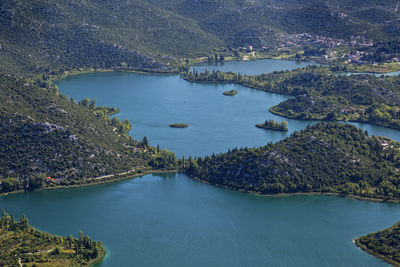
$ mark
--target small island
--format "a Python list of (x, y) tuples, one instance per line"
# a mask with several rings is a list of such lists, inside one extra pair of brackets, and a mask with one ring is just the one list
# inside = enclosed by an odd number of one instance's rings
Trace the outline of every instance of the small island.
[(169, 125), (170, 127), (175, 128), (185, 128), (189, 127), (189, 125), (184, 123), (173, 123)]
[(223, 95), (228, 96), (233, 96), (239, 93), (238, 92), (237, 90), (228, 90), (230, 91), (225, 91), (223, 94)]
[(284, 122), (279, 123), (272, 119), (273, 120), (268, 120), (263, 124), (257, 124), (256, 127), (260, 128), (273, 130), (278, 131), (288, 131), (288, 127), (287, 126), (288, 122), (286, 121), (282, 121)]

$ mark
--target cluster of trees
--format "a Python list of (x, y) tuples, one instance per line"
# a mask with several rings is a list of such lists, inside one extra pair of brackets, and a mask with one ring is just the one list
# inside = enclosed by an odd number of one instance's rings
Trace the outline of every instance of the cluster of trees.
[(132, 126), (129, 121), (130, 120), (126, 119), (122, 121), (120, 121), (117, 117), (113, 117), (111, 121), (111, 125), (115, 127), (115, 129), (119, 134), (123, 135), (127, 135), (132, 128)]
[(224, 73), (219, 71), (189, 72), (184, 75), (185, 80), (196, 82), (223, 82), (236, 83), (249, 87), (270, 92), (295, 96), (289, 99), (270, 109), (273, 113), (286, 117), (296, 119), (310, 119), (334, 121), (343, 120), (366, 122), (393, 128), (400, 129), (400, 77), (392, 77), (368, 75), (354, 75), (350, 76), (340, 75), (324, 67), (311, 66), (306, 68), (289, 71), (278, 71), (268, 74), (249, 76), (231, 72)]
[(106, 252), (101, 242), (94, 241), (89, 237), (81, 232), (79, 234), (79, 238), (75, 238), (70, 235), (69, 237), (63, 237), (54, 235), (34, 229), (29, 225), (28, 220), (25, 216), (21, 216), (18, 221), (14, 219), (14, 216), (7, 213), (3, 209), (0, 221), (0, 266), (18, 266), (18, 258), (24, 264), (28, 264), (33, 265), (45, 262), (50, 265), (57, 266), (61, 263), (65, 263), (66, 259), (70, 265), (86, 265), (103, 257)]
[(280, 123), (276, 122), (276, 121), (272, 119), (270, 120), (266, 120), (264, 124), (257, 124), (256, 126), (260, 128), (271, 129), (271, 130), (284, 131), (288, 131), (288, 127), (287, 126), (288, 122), (286, 121), (284, 121)]
[(400, 249), (399, 251), (400, 243), (400, 221), (390, 228), (363, 236), (355, 240), (356, 244), (361, 248), (372, 254), (377, 256), (391, 264), (395, 266), (400, 265)]
[(260, 148), (233, 149), (227, 153), (186, 160), (180, 163), (185, 172), (191, 176), (218, 185), (238, 190), (253, 191), (266, 194), (307, 192), (326, 192), (353, 195), (363, 197), (400, 200), (400, 175), (398, 171), (400, 164), (400, 144), (393, 141), (371, 136), (354, 126), (336, 123), (319, 123), (302, 131), (293, 133), (290, 137), (276, 144), (269, 144)]
[(79, 102), (79, 104), (89, 109), (94, 111), (96, 115), (101, 117), (106, 118), (116, 114), (120, 112), (120, 110), (119, 109), (114, 107), (98, 106), (96, 104), (97, 100), (95, 99), (91, 99), (87, 97), (86, 97)]
[(18, 179), (13, 177), (9, 177), (0, 180), (0, 192), (5, 192), (3, 193), (9, 192), (16, 191), (24, 189), (25, 190), (35, 190), (40, 188), (44, 186), (47, 181), (46, 180), (47, 176), (44, 174), (31, 174), (31, 175), (27, 177), (24, 179)]
[(158, 145), (157, 147), (157, 152), (149, 162), (150, 166), (156, 169), (171, 170), (176, 170), (177, 162), (178, 162), (176, 157), (175, 154), (166, 150), (160, 150)]

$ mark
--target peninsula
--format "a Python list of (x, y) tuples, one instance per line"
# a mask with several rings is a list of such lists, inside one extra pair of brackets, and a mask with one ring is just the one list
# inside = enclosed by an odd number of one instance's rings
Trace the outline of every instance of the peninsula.
[(27, 219), (24, 215), (17, 222), (11, 214), (11, 216), (3, 210), (0, 220), (0, 266), (7, 266), (84, 266), (91, 265), (99, 261), (105, 256), (106, 252), (101, 242), (96, 242), (80, 231), (79, 238), (75, 238), (70, 235), (69, 237), (63, 237), (54, 235), (40, 231), (30, 226)]
[(275, 144), (269, 144), (260, 148), (251, 148), (233, 149), (226, 153), (185, 161), (183, 171), (193, 178), (215, 185), (240, 191), (262, 194), (294, 194), (298, 193), (307, 194), (313, 193), (342, 195), (379, 201), (400, 201), (400, 190), (397, 185), (400, 165), (400, 144), (389, 139), (381, 137), (370, 136), (365, 132), (351, 125), (336, 123), (320, 123), (309, 127), (299, 132), (295, 132), (289, 137)]
[(371, 254), (395, 266), (400, 266), (400, 249), (399, 251), (400, 241), (399, 237), (400, 235), (400, 221), (390, 228), (363, 236), (354, 240), (355, 244), (362, 249)]

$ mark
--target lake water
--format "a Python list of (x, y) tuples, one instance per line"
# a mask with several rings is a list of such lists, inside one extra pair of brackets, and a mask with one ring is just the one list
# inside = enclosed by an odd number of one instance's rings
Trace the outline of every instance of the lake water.
[(72, 233), (76, 236), (80, 229), (96, 240), (102, 240), (108, 251), (107, 256), (99, 266), (172, 266), (176, 267), (231, 266), (235, 267), (252, 266), (386, 266), (383, 262), (357, 248), (351, 241), (354, 238), (393, 225), (400, 217), (399, 205), (367, 202), (344, 198), (315, 196), (261, 197), (222, 189), (194, 181), (183, 175), (178, 174), (165, 177), (150, 175), (140, 178), (104, 185), (82, 188), (17, 194), (0, 198), (0, 206), (16, 214), (26, 213), (31, 224), (49, 232), (64, 235)]
[(228, 71), (240, 73), (250, 75), (255, 75), (263, 73), (269, 73), (275, 71), (284, 70), (288, 69), (288, 70), (305, 67), (309, 65), (320, 65), (316, 63), (311, 63), (300, 61), (279, 60), (271, 59), (261, 59), (259, 60), (237, 61), (215, 62), (198, 64), (189, 68), (192, 70), (196, 70), (199, 72), (203, 72), (207, 69), (211, 71), (214, 70), (219, 70), (223, 72), (228, 72)]
[[(99, 266), (317, 266), (387, 266), (384, 262), (360, 250), (351, 242), (353, 238), (388, 227), (400, 219), (399, 205), (386, 203), (373, 203), (344, 198), (315, 196), (261, 197), (222, 189), (194, 181), (182, 174), (160, 176), (148, 175), (143, 177), (110, 184), (65, 190), (33, 192), (0, 197), (0, 207), (17, 215), (26, 214), (32, 224), (42, 230), (61, 235), (77, 234), (80, 229), (95, 239), (102, 240), (109, 253)], [(253, 126), (270, 118), (280, 121), (285, 119), (269, 114), (268, 108), (288, 98), (235, 85), (199, 84), (188, 83), (178, 76), (125, 73), (97, 73), (70, 77), (58, 82), (62, 92), (78, 100), (85, 97), (96, 98), (99, 105), (107, 105), (121, 108), (121, 113), (117, 115), (122, 119), (128, 118), (134, 125), (131, 135), (139, 139), (146, 135), (152, 144), (175, 151), (178, 156), (201, 155), (223, 152), (229, 148), (245, 146), (260, 146), (270, 142), (277, 142), (290, 134), (259, 129)], [(379, 134), (400, 140), (399, 131), (368, 125), (355, 124), (367, 130), (371, 134)], [(312, 122), (288, 120), (290, 132), (302, 129)], [(172, 129), (167, 125), (174, 122), (184, 122), (191, 125), (185, 129)], [(281, 66), (274, 66), (275, 70), (293, 68), (293, 62), (280, 60)], [(237, 89), (240, 93), (233, 97), (222, 96), (222, 91)], [(264, 61), (257, 69), (267, 70), (271, 61)], [(226, 62), (224, 68), (237, 67), (238, 62)], [(241, 73), (245, 73), (249, 66), (246, 61)]]
[[(118, 107), (121, 111), (117, 116), (122, 119), (128, 118), (133, 125), (131, 135), (139, 140), (147, 136), (151, 144), (174, 151), (179, 156), (201, 156), (224, 152), (233, 147), (252, 146), (261, 146), (271, 142), (275, 142), (287, 137), (290, 133), (272, 131), (256, 128), (254, 124), (261, 123), (268, 119), (273, 119), (280, 121), (285, 120), (268, 112), (268, 108), (287, 99), (289, 97), (250, 89), (239, 85), (191, 83), (185, 81), (179, 76), (155, 75), (131, 73), (97, 73), (69, 77), (59, 82), (59, 86), (62, 92), (78, 100), (85, 97), (96, 98), (98, 104)], [(311, 122), (290, 120), (288, 126), (291, 131), (302, 129)], [(170, 123), (186, 123), (190, 125), (187, 129), (180, 129), (168, 127)], [(221, 93), (231, 89), (235, 89), (240, 92), (234, 97), (225, 96)]]
[[(117, 116), (121, 119), (128, 119), (134, 125), (130, 134), (139, 141), (146, 135), (153, 146), (159, 144), (161, 148), (166, 148), (175, 152), (178, 157), (185, 156), (202, 156), (225, 152), (230, 148), (239, 147), (256, 147), (265, 145), (269, 142), (276, 142), (288, 136), (294, 131), (304, 129), (307, 125), (317, 123), (313, 121), (303, 121), (286, 119), (272, 114), (267, 110), (272, 106), (286, 100), (288, 96), (280, 95), (247, 88), (239, 85), (219, 84), (189, 83), (177, 75), (165, 75), (130, 73), (97, 73), (72, 76), (57, 82), (61, 92), (77, 100), (81, 100), (86, 97), (95, 98), (98, 104), (120, 108), (121, 112)], [(274, 70), (282, 70), (305, 66), (308, 64), (284, 60), (265, 60), (256, 61), (230, 61), (222, 64), (201, 65), (202, 68), (223, 68), (224, 71), (233, 70), (249, 74), (256, 72), (268, 72)], [(262, 123), (269, 119), (273, 119), (279, 122), (284, 120), (288, 121), (289, 132), (281, 132), (256, 128), (255, 124)], [(398, 131), (375, 126), (355, 124), (364, 128), (371, 134), (384, 135), (400, 141), (400, 135)], [(170, 123), (188, 123), (190, 128), (180, 129), (168, 127)], [(232, 97), (224, 96), (223, 92), (232, 89), (238, 90), (238, 94)]]

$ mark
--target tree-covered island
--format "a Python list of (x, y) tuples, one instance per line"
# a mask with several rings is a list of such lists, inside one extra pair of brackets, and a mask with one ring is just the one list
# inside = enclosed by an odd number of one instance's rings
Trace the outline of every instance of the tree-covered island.
[(288, 127), (287, 126), (288, 122), (286, 121), (282, 121), (284, 122), (279, 123), (272, 119), (273, 120), (266, 120), (264, 124), (256, 124), (256, 127), (266, 129), (278, 131), (288, 131)]

